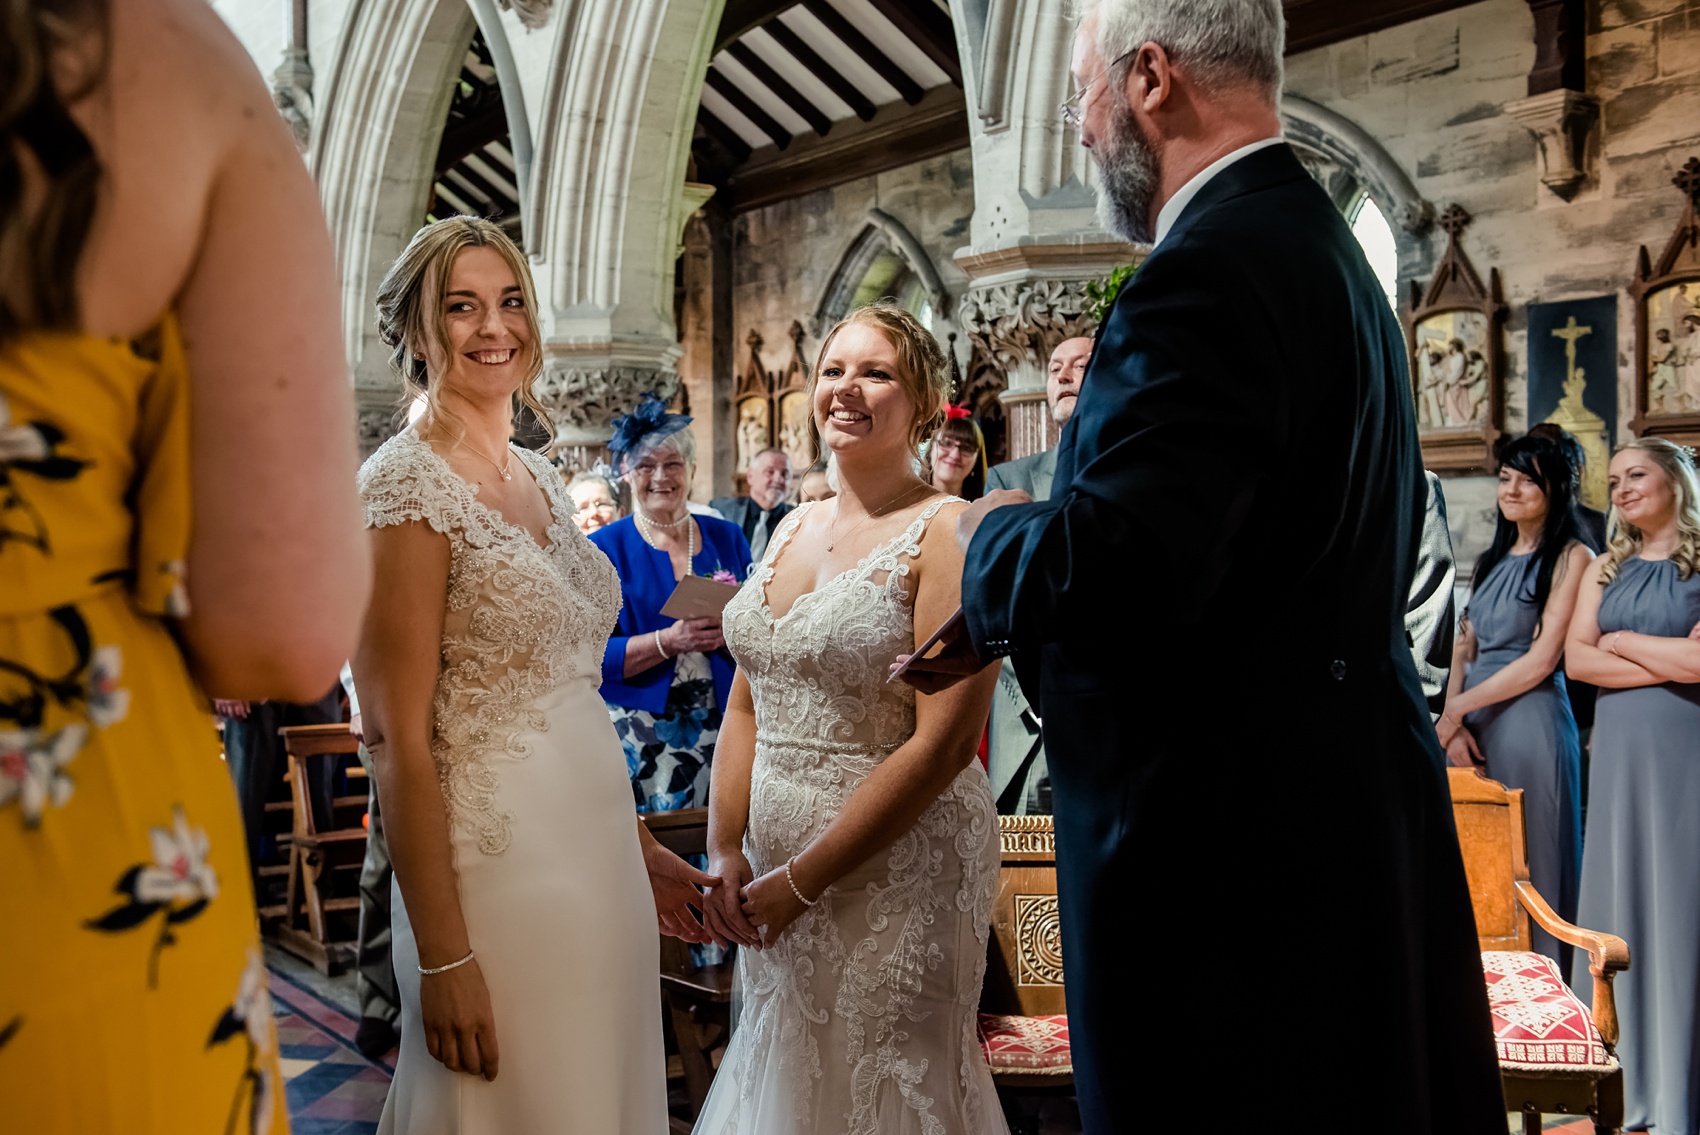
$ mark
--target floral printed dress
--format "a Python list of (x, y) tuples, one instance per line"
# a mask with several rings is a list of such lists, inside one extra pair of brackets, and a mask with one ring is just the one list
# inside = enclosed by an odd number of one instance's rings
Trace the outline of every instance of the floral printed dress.
[(182, 574), (190, 527), (187, 375), (175, 322), (168, 317), (144, 344), (35, 332), (0, 346), (0, 1108), (6, 1130), (41, 1135), (92, 1132), (286, 1132), (287, 1119), (239, 812), (203, 697), (196, 688), (165, 620), (186, 611)]

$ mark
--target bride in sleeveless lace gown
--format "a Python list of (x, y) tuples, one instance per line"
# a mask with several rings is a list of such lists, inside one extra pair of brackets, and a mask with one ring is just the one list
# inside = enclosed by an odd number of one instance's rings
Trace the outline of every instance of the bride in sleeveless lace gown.
[(447, 374), (427, 374), (434, 407), (453, 396), (459, 433), (432, 418), (386, 442), (360, 469), (359, 484), (373, 541), (377, 583), (355, 669), (393, 857), (393, 957), (402, 1006), (400, 1055), (378, 1130), (385, 1135), (663, 1135), (667, 1128), (657, 926), (687, 912), (678, 893), (703, 901), (690, 883), (713, 884), (647, 836), (634, 812), (623, 753), (599, 691), (603, 650), (622, 601), (615, 567), (572, 523), (573, 506), (558, 472), (541, 455), (510, 445), (511, 395), (536, 373), (514, 365), (537, 340), (524, 257), (490, 222), (454, 217), (423, 229), (392, 273), (399, 291), (442, 289), (419, 306), (446, 313), (448, 343), (407, 344), (408, 319), (386, 323), (409, 353), (449, 356)]
[[(957, 606), (961, 559), (952, 528), (964, 502), (938, 494), (915, 476), (909, 450), (918, 404), (941, 404), (935, 389), (902, 373), (904, 355), (944, 365), (935, 343), (905, 312), (863, 309), (825, 341), (815, 396), (816, 423), (838, 459), (842, 493), (833, 501), (802, 505), (785, 520), (762, 562), (722, 615), (726, 640), (740, 667), (715, 760), (710, 826), (711, 872), (748, 882), (741, 907), (729, 892), (710, 896), (709, 925), (744, 943), (735, 970), (741, 1016), (695, 1129), (698, 1135), (1000, 1135), (1007, 1130), (975, 1029), (999, 862), (995, 809), (986, 775), (974, 755), (991, 697), (989, 674), (931, 698), (887, 678), (890, 666)], [(923, 335), (932, 352), (895, 347)]]

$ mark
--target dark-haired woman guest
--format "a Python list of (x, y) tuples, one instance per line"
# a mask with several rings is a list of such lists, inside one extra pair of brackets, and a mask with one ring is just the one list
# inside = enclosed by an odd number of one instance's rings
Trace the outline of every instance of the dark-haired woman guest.
[[(1577, 922), (1622, 936), (1628, 942), (1634, 965), (1615, 982), (1621, 1034), (1616, 1052), (1624, 1067), (1625, 1129), (1647, 1129), (1659, 1135), (1696, 1135), (1700, 1130), (1700, 889), (1694, 876), (1700, 855), (1700, 596), (1700, 485), (1692, 452), (1665, 439), (1649, 437), (1630, 442), (1611, 461), (1607, 549), (1584, 574), (1567, 647), (1567, 668), (1600, 688), (1592, 740), (1589, 816)], [(1579, 992), (1588, 990), (1587, 959), (1578, 953), (1573, 981)]]
[(928, 445), (925, 458), (929, 483), (949, 494), (967, 500), (977, 500), (984, 492), (987, 468), (983, 435), (968, 411), (960, 406), (947, 407), (947, 418), (936, 432)]
[[(1547, 438), (1525, 437), (1511, 441), (1499, 451), (1498, 518), (1494, 540), (1476, 565), (1462, 632), (1456, 640), (1446, 707), (1435, 727), (1453, 765), (1481, 767), (1486, 775), (1524, 793), (1529, 865), (1533, 884), (1566, 920), (1574, 919), (1581, 840), (1579, 737), (1560, 666), (1578, 588), (1591, 554), (1579, 540), (1570, 470), (1562, 447)], [(1539, 927), (1532, 930), (1534, 949), (1565, 963), (1569, 951)]]

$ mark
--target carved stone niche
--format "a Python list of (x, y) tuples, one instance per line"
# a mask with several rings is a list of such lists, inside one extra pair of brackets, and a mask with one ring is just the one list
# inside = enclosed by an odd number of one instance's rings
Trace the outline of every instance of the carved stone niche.
[(613, 417), (630, 412), (645, 393), (652, 392), (669, 402), (677, 395), (680, 384), (678, 375), (671, 367), (622, 364), (583, 366), (556, 361), (548, 363), (532, 389), (550, 415), (557, 455), (570, 469), (584, 469), (609, 459), (607, 448)]

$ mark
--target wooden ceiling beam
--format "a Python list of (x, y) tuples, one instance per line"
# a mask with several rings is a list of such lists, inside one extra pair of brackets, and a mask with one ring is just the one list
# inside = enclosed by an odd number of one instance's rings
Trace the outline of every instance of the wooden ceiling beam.
[(805, 42), (782, 21), (776, 19), (764, 26), (764, 30), (783, 49), (791, 55), (807, 70), (819, 79), (853, 110), (856, 116), (866, 123), (875, 116), (875, 105), (859, 88), (823, 59)]
[(1282, 0), (1287, 21), (1286, 52), (1291, 55), (1365, 35), (1427, 16), (1465, 6), (1477, 0), (1379, 0), (1375, 3), (1367, 3), (1363, 0)]
[(723, 147), (738, 164), (748, 160), (753, 150), (734, 129), (704, 107), (699, 107), (697, 122), (709, 135)]
[(805, 0), (803, 7), (818, 20), (854, 54), (861, 59), (895, 89), (906, 103), (914, 105), (920, 101), (923, 91), (919, 84), (898, 65), (870, 42), (850, 21), (824, 0)]
[(790, 145), (792, 137), (789, 131), (785, 128), (731, 80), (711, 67), (706, 74), (706, 85), (717, 92), (754, 125), (771, 139), (779, 149), (784, 150)]
[(872, 6), (927, 55), (929, 59), (943, 70), (955, 86), (962, 87), (963, 80), (951, 19), (935, 5), (922, 0), (871, 0)]
[(741, 65), (796, 113), (807, 121), (817, 134), (826, 135), (833, 125), (831, 119), (778, 73), (746, 44), (736, 40), (726, 47), (727, 54)]
[(768, 25), (781, 13), (795, 6), (798, 0), (726, 0), (715, 40), (715, 50), (716, 54), (750, 30)]
[(492, 142), (506, 139), (508, 135), (506, 115), (501, 100), (497, 98), (459, 121), (450, 123), (444, 130), (439, 145), (435, 171), (438, 176), (470, 154), (478, 151)]

